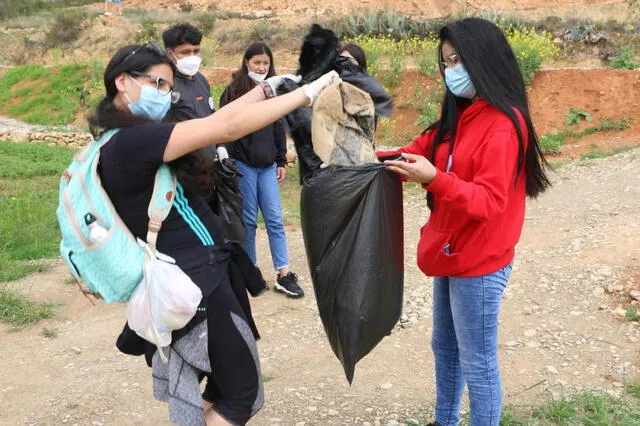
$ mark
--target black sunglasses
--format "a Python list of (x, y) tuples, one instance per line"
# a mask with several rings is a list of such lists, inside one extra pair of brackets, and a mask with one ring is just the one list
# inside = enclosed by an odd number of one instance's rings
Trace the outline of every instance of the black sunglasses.
[(121, 62), (121, 64), (130, 58), (138, 52), (145, 48), (151, 49), (154, 53), (162, 57), (166, 56), (166, 51), (154, 41), (149, 40), (145, 42), (141, 45), (129, 53)]

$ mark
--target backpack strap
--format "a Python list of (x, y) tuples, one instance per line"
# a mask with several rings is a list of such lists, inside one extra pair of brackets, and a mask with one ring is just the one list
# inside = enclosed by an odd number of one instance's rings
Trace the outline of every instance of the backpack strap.
[(147, 236), (146, 241), (155, 254), (158, 234), (162, 226), (162, 222), (166, 219), (172, 207), (175, 196), (177, 180), (175, 175), (171, 169), (167, 164), (162, 164), (158, 169), (155, 177), (155, 181), (152, 196), (147, 211), (149, 219)]

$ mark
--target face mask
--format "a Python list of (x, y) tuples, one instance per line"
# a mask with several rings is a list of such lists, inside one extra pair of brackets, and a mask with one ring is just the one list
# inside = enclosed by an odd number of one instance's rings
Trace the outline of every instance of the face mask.
[(458, 64), (453, 67), (445, 69), (445, 82), (450, 91), (456, 96), (462, 98), (471, 99), (475, 96), (477, 92), (468, 73), (462, 64)]
[(248, 72), (249, 77), (255, 82), (257, 83), (263, 81), (266, 77), (268, 73), (261, 74), (253, 72)]
[(179, 72), (183, 74), (191, 77), (195, 75), (199, 70), (202, 60), (202, 58), (198, 56), (189, 56), (184, 58), (178, 59), (176, 63), (176, 66)]
[(132, 77), (128, 76), (141, 88), (140, 98), (133, 103), (125, 92), (125, 97), (129, 102), (128, 107), (133, 115), (140, 117), (148, 118), (153, 121), (158, 121), (162, 120), (170, 109), (171, 98), (170, 94), (164, 95), (160, 94), (154, 87), (144, 85), (140, 83)]

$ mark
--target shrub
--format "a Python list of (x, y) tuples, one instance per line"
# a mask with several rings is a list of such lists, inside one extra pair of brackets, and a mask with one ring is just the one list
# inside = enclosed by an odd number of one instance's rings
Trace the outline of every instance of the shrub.
[(423, 39), (415, 37), (404, 40), (396, 40), (391, 35), (381, 36), (367, 36), (361, 35), (345, 40), (360, 45), (366, 53), (369, 73), (375, 77), (380, 79), (387, 88), (392, 88), (396, 87), (405, 68), (407, 57), (412, 56), (421, 58), (425, 58), (425, 68), (428, 67), (429, 56), (432, 63), (435, 62), (435, 49), (438, 43), (433, 39)]
[[(438, 70), (437, 56), (436, 52), (438, 44), (437, 36), (432, 35), (425, 37), (415, 37), (399, 40), (390, 34), (374, 36), (362, 34), (354, 37), (347, 37), (346, 41), (350, 41), (360, 45), (365, 51), (371, 74), (382, 80), (389, 87), (394, 87), (406, 62), (406, 57), (410, 56), (415, 58), (421, 73), (432, 76), (436, 75)], [(499, 25), (504, 32), (513, 50), (523, 75), (526, 84), (530, 83), (534, 75), (541, 67), (542, 62), (557, 56), (560, 51), (553, 42), (549, 33), (543, 31), (539, 32), (532, 28), (523, 27), (518, 28), (503, 23)]]
[(193, 11), (194, 7), (190, 2), (184, 1), (178, 5), (181, 12), (186, 13), (190, 13)]
[(156, 41), (160, 40), (161, 36), (160, 30), (157, 27), (156, 22), (150, 20), (146, 20), (142, 22), (140, 31), (136, 34), (136, 42), (140, 44), (146, 42), (144, 41), (152, 40)]
[(247, 36), (248, 42), (252, 42), (261, 41), (267, 43), (272, 43), (281, 39), (281, 29), (271, 23), (265, 19), (260, 19), (253, 24), (249, 30)]
[(438, 64), (436, 60), (436, 56), (434, 52), (430, 54), (426, 54), (422, 55), (418, 58), (418, 68), (420, 73), (427, 76), (434, 77), (438, 74), (439, 70)]
[(585, 111), (582, 111), (576, 108), (571, 108), (567, 114), (567, 118), (566, 119), (565, 124), (570, 125), (577, 124), (584, 120), (589, 121), (593, 120), (591, 114)]
[(555, 134), (545, 134), (539, 138), (539, 143), (541, 147), (543, 154), (547, 155), (550, 154), (556, 154), (562, 152), (565, 139), (565, 135), (561, 133)]
[(624, 117), (618, 121), (615, 121), (611, 119), (606, 119), (602, 121), (598, 127), (598, 130), (603, 131), (619, 131), (627, 129), (635, 120), (628, 117)]
[(441, 102), (444, 94), (445, 88), (444, 82), (441, 79), (436, 87), (430, 86), (425, 86), (417, 81), (413, 87), (413, 95), (410, 103), (418, 114), (418, 117), (414, 123), (414, 124), (423, 128), (426, 128), (438, 120), (441, 112)]
[(535, 74), (540, 70), (542, 63), (546, 60), (554, 58), (559, 54), (559, 50), (551, 38), (551, 34), (545, 31), (538, 32), (534, 27), (527, 27), (517, 28), (510, 24), (506, 26), (498, 24), (504, 32), (517, 60), (526, 84), (530, 84)]
[(79, 37), (83, 30), (85, 22), (87, 18), (87, 14), (81, 11), (64, 11), (56, 15), (53, 23), (46, 34), (46, 40), (45, 44), (49, 48), (66, 46), (76, 41)]
[(213, 66), (214, 64), (215, 58), (220, 48), (220, 42), (216, 39), (208, 37), (203, 38), (200, 46), (201, 48), (202, 66)]
[(633, 61), (634, 56), (634, 52), (630, 47), (625, 47), (615, 56), (609, 58), (609, 68), (614, 69), (620, 69), (629, 70), (633, 69), (640, 68), (640, 64)]
[(368, 11), (358, 15), (350, 15), (345, 18), (339, 18), (328, 23), (327, 26), (342, 34), (345, 37), (351, 38), (363, 35), (368, 36), (390, 36), (395, 39), (405, 39), (415, 37), (432, 37), (445, 22), (441, 20), (418, 21), (408, 16), (395, 11)]
[(211, 33), (214, 28), (216, 23), (216, 19), (217, 19), (215, 15), (211, 13), (201, 13), (195, 17), (196, 25), (203, 35), (207, 35)]

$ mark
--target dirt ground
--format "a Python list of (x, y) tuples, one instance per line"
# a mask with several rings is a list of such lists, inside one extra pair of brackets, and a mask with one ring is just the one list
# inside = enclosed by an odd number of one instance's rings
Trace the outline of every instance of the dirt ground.
[[(623, 319), (623, 308), (630, 304), (629, 291), (640, 288), (638, 233), (640, 229), (640, 148), (610, 158), (568, 164), (552, 174), (554, 187), (537, 201), (529, 202), (524, 232), (517, 253), (513, 275), (505, 295), (500, 328), (500, 352), (506, 404), (530, 403), (589, 387), (618, 393), (625, 381), (640, 378), (640, 323)], [(257, 425), (396, 424), (410, 418), (430, 418), (434, 401), (433, 360), (429, 347), (431, 319), (430, 279), (422, 275), (415, 266), (415, 250), (419, 228), (428, 216), (423, 194), (408, 189), (405, 193), (405, 238), (406, 270), (404, 312), (399, 326), (358, 364), (353, 385), (348, 386), (339, 363), (330, 350), (318, 316), (299, 229), (290, 227), (288, 234), (292, 268), (298, 273), (307, 297), (296, 301), (270, 291), (251, 302), (263, 337), (259, 344), (267, 403), (252, 423)], [(124, 320), (124, 305), (93, 305), (68, 281), (69, 276), (60, 261), (55, 260), (51, 271), (29, 276), (13, 285), (35, 300), (60, 303), (57, 317), (16, 333), (1, 328), (2, 361), (0, 365), (0, 424), (139, 425), (168, 424), (166, 406), (152, 399), (150, 371), (142, 359), (119, 354), (113, 344)], [(268, 278), (272, 279), (265, 232), (259, 231), (260, 265)], [(57, 337), (44, 337), (44, 330)]]
[[(633, 117), (637, 122), (623, 132), (602, 132), (570, 142), (560, 160), (570, 162), (552, 173), (554, 187), (537, 201), (529, 201), (523, 237), (518, 246), (513, 276), (505, 294), (500, 332), (500, 352), (506, 404), (531, 403), (586, 388), (618, 393), (626, 381), (640, 379), (640, 323), (623, 319), (626, 307), (640, 304), (629, 295), (640, 290), (640, 246), (636, 238), (640, 230), (640, 148), (611, 157), (589, 161), (570, 161), (586, 151), (624, 146), (640, 146), (640, 101), (630, 94), (640, 91), (640, 72), (601, 70), (546, 70), (537, 77), (530, 91), (531, 106), (539, 134), (565, 129), (566, 112), (573, 107), (593, 113), (593, 121), (584, 125), (595, 125), (605, 118)], [(396, 424), (407, 419), (430, 419), (434, 404), (433, 360), (429, 345), (431, 321), (431, 281), (416, 268), (415, 252), (419, 228), (429, 216), (422, 192), (405, 190), (405, 295), (403, 315), (395, 331), (358, 364), (353, 385), (348, 385), (339, 363), (332, 353), (319, 320), (299, 227), (288, 227), (291, 264), (308, 296), (293, 301), (271, 291), (251, 302), (262, 337), (259, 347), (266, 390), (266, 405), (252, 423), (257, 425)], [(94, 305), (78, 291), (60, 261), (52, 260), (52, 271), (33, 275), (11, 285), (35, 300), (59, 303), (56, 318), (15, 333), (1, 325), (2, 362), (0, 366), (0, 424), (53, 425), (153, 425), (168, 424), (166, 406), (152, 398), (150, 371), (142, 359), (119, 354), (113, 343), (124, 322), (124, 306)], [(265, 232), (259, 231), (260, 266), (268, 279), (273, 280)], [(431, 84), (412, 71), (404, 79), (399, 93), (409, 93), (413, 84)], [(209, 76), (214, 84), (228, 78), (229, 70), (214, 70)], [(408, 127), (416, 118), (395, 118)]]

